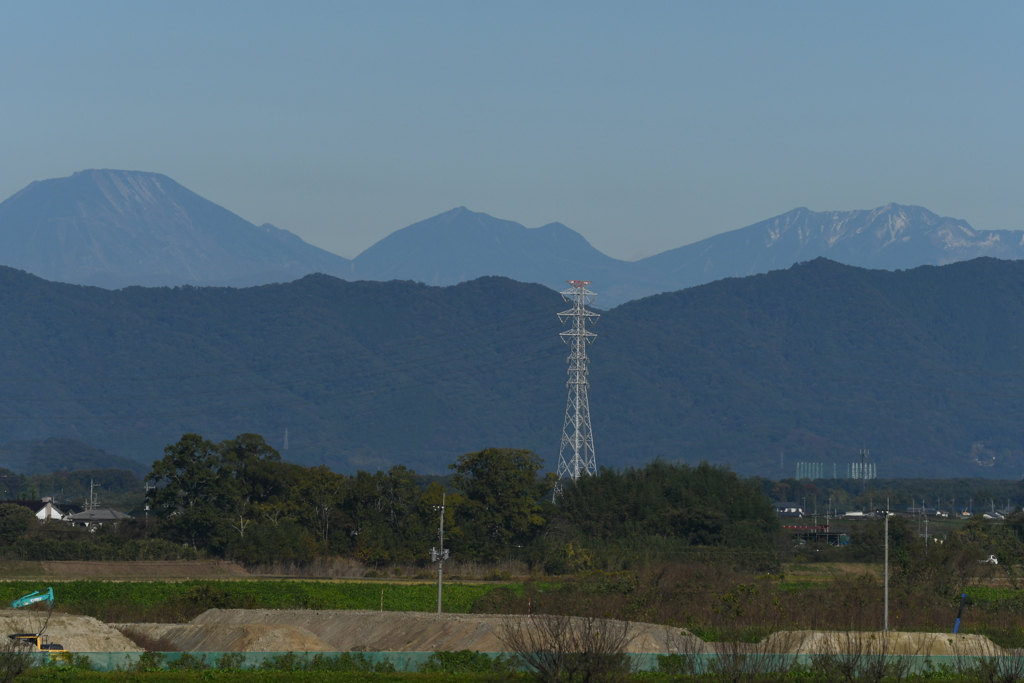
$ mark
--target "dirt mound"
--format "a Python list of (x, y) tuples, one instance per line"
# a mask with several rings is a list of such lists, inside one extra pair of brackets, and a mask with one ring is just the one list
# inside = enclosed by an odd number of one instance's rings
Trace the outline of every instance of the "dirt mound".
[[(151, 624), (126, 624), (118, 626), (124, 634), (154, 649), (181, 651), (399, 651), (416, 652), (468, 650), (499, 653), (505, 649), (499, 638), (505, 616), (335, 610), (213, 610), (204, 612), (187, 625)], [(631, 652), (703, 652), (703, 642), (681, 629), (649, 624), (634, 623), (630, 625), (632, 639)]]
[(0, 610), (0, 635), (4, 636), (14, 633), (38, 633), (45, 626), (44, 635), (49, 642), (62, 644), (67, 651), (84, 652), (129, 652), (138, 651), (142, 649), (113, 627), (91, 617), (54, 613), (46, 621), (46, 613), (32, 610), (21, 611), (9, 610)]
[(763, 641), (762, 646), (765, 651), (776, 653), (817, 654), (925, 655), (934, 656), (990, 656), (1004, 654), (1004, 650), (984, 636), (969, 634), (902, 632), (846, 632), (824, 631), (774, 632)]
[(161, 651), (218, 652), (319, 652), (336, 650), (305, 629), (293, 627), (279, 627), (256, 623), (234, 626), (183, 624), (125, 624), (117, 626), (124, 635), (150, 650)]
[(322, 641), (314, 634), (302, 628), (285, 627), (281, 628), (272, 628), (239, 651), (252, 652), (324, 652), (335, 651), (332, 647)]

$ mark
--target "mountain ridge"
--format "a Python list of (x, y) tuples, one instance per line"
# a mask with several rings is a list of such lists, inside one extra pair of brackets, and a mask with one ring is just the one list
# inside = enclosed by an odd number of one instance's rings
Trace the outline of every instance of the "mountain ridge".
[(158, 173), (91, 169), (63, 178), (35, 181), (0, 204), (0, 238), (7, 246), (0, 263), (58, 281), (107, 287), (196, 285), (241, 287), (291, 281), (315, 271), (350, 280), (409, 280), (442, 286), (492, 275), (541, 284), (560, 292), (569, 278), (593, 281), (599, 307), (608, 308), (651, 295), (688, 288), (727, 277), (739, 277), (780, 269), (821, 256), (850, 265), (891, 270), (943, 264), (983, 256), (1011, 259), (1024, 258), (1024, 231), (977, 231), (965, 220), (939, 216), (922, 207), (892, 203), (874, 209), (818, 212), (801, 207), (771, 218), (635, 261), (614, 259), (592, 246), (583, 235), (556, 221), (534, 229), (461, 206), (394, 231), (350, 261), (308, 244), (294, 234), (266, 223), (258, 227)]
[[(402, 465), (433, 475), (462, 454), (493, 446), (532, 449), (554, 468), (564, 413), (566, 348), (559, 338), (564, 300), (546, 287), (493, 276), (439, 288), (408, 281), (346, 281), (318, 273), (287, 283), (241, 289), (208, 287), (102, 289), (56, 283), (0, 266), (0, 443), (66, 437), (148, 464), (187, 431), (218, 441), (247, 432), (260, 433), (289, 460), (348, 472)], [(744, 475), (793, 476), (792, 466), (780, 470), (778, 460), (835, 463), (840, 470), (867, 444), (879, 464), (879, 476), (980, 476), (1018, 479), (1024, 471), (1024, 429), (1017, 418), (1024, 406), (1024, 262), (987, 258), (897, 272), (861, 269), (820, 258), (770, 273), (723, 280), (629, 302), (602, 314), (590, 352), (590, 402), (599, 466), (636, 466), (654, 458), (727, 464)], [(290, 450), (283, 450), (284, 430), (290, 430)]]

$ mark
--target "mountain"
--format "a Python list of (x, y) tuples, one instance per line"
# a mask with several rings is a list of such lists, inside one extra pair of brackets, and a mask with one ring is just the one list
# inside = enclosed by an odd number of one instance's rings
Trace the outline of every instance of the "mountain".
[(63, 178), (34, 182), (0, 204), (0, 238), (5, 246), (0, 262), (53, 281), (117, 288), (133, 285), (151, 286), (212, 285), (241, 287), (289, 281), (317, 272), (352, 280), (409, 280), (442, 287), (486, 276), (501, 276), (562, 291), (568, 278), (592, 280), (599, 308), (610, 308), (632, 300), (728, 278), (768, 272), (821, 256), (849, 265), (893, 270), (948, 263), (986, 256), (1008, 259), (1024, 259), (1024, 231), (976, 231), (964, 220), (941, 217), (921, 207), (892, 204), (872, 210), (817, 213), (804, 208), (635, 262), (613, 259), (593, 247), (581, 234), (557, 222), (534, 229), (460, 207), (398, 230), (381, 240), (350, 261), (308, 244), (292, 233), (267, 224), (256, 226), (160, 174), (110, 170), (88, 170)]
[(290, 281), (314, 272), (342, 275), (350, 269), (348, 260), (309, 245), (295, 235), (268, 224), (256, 226), (160, 174), (112, 170), (86, 170), (67, 177), (34, 182), (0, 204), (0, 240), (4, 245), (0, 263), (55, 281), (115, 288), (131, 285), (227, 284), (241, 286)]
[(48, 438), (40, 441), (15, 441), (6, 443), (0, 446), (0, 468), (4, 468), (18, 474), (33, 475), (46, 474), (61, 471), (103, 470), (107, 469), (130, 470), (141, 475), (148, 473), (148, 468), (138, 462), (105, 452), (72, 439)]
[(640, 268), (658, 273), (672, 281), (676, 290), (727, 277), (740, 277), (784, 268), (822, 256), (841, 263), (868, 268), (895, 270), (927, 265), (939, 265), (985, 256), (1012, 259), (1024, 258), (1024, 231), (976, 231), (964, 220), (941, 217), (921, 207), (891, 204), (872, 210), (833, 212), (816, 212), (801, 208), (747, 227), (725, 233), (644, 259), (635, 264)]
[(590, 279), (601, 283), (600, 305), (608, 306), (672, 288), (670, 278), (649, 276), (633, 264), (607, 256), (589, 244), (583, 236), (558, 222), (534, 229), (460, 207), (396, 231), (373, 245), (353, 260), (352, 278), (385, 281), (397, 279), (415, 281), (437, 286), (445, 286), (490, 275), (507, 277), (522, 282), (539, 283), (558, 291), (565, 289), (567, 279)]
[(964, 220), (940, 217), (921, 207), (891, 204), (874, 210), (838, 212), (813, 212), (803, 207), (774, 218), (634, 262), (612, 259), (591, 246), (581, 235), (558, 223), (532, 229), (460, 207), (392, 233), (354, 259), (350, 278), (374, 280), (407, 279), (434, 285), (449, 285), (486, 275), (499, 275), (525, 282), (537, 282), (560, 291), (568, 278), (592, 280), (601, 307), (609, 307), (654, 294), (678, 290), (722, 279), (768, 272), (822, 256), (844, 264), (892, 270), (943, 264), (984, 256), (1012, 259), (1024, 258), (1024, 231), (976, 231)]
[[(558, 337), (561, 297), (546, 287), (490, 276), (443, 288), (408, 282), (348, 282), (322, 275), (253, 288), (130, 288), (114, 291), (49, 282), (5, 267), (0, 270), (0, 441), (38, 441), (50, 436), (75, 439), (148, 465), (161, 456), (163, 447), (191, 430), (218, 441), (248, 431), (262, 434), (279, 449), (289, 432), (288, 460), (349, 471), (405, 464), (423, 473), (441, 473), (461, 454), (489, 446), (530, 447), (554, 467), (565, 405), (565, 347)], [(634, 301), (603, 313), (594, 330), (590, 394), (598, 464), (611, 467), (641, 464), (655, 457), (725, 463), (748, 475), (793, 476), (795, 461), (821, 462), (840, 473), (862, 445), (870, 448), (881, 476), (971, 476), (1020, 478), (1024, 467), (1024, 261), (984, 259), (896, 272), (862, 269), (819, 259), (760, 275), (730, 279)]]

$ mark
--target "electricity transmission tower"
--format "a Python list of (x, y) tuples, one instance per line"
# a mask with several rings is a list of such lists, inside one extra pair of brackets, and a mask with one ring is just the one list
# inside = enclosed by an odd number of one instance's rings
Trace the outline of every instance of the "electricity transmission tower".
[(557, 469), (559, 482), (553, 494), (553, 500), (557, 498), (561, 488), (561, 481), (568, 477), (574, 482), (583, 474), (592, 475), (597, 473), (588, 397), (588, 367), (587, 346), (597, 336), (586, 329), (588, 321), (593, 325), (600, 316), (586, 308), (597, 296), (586, 288), (590, 281), (568, 281), (572, 288), (561, 292), (563, 299), (572, 304), (571, 308), (558, 314), (561, 323), (571, 322), (570, 330), (559, 333), (564, 342), (570, 345), (570, 353), (568, 357), (568, 395)]

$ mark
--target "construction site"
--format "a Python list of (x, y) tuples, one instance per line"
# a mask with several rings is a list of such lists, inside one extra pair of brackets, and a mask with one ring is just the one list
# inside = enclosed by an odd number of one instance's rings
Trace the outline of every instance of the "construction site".
[[(135, 663), (144, 652), (160, 652), (170, 661), (186, 652), (212, 665), (225, 653), (243, 653), (239, 661), (255, 668), (271, 657), (287, 653), (309, 656), (314, 653), (363, 653), (374, 660), (391, 662), (399, 670), (413, 670), (432, 653), (466, 651), (510, 655), (508, 632), (518, 630), (543, 640), (547, 615), (478, 615), (356, 610), (272, 610), (210, 609), (186, 624), (148, 623), (107, 624), (91, 617), (36, 611), (0, 611), (0, 627), (7, 633), (33, 633), (42, 626), (46, 642), (60, 643), (64, 651), (88, 656), (94, 669), (111, 670)], [(813, 655), (906, 657), (916, 662), (915, 668), (966, 658), (1020, 657), (1020, 652), (1003, 649), (983, 636), (969, 634), (881, 632), (790, 631), (773, 633), (759, 643), (705, 642), (687, 630), (658, 624), (600, 620), (603, 629), (621, 631), (624, 651), (634, 659), (638, 669), (656, 669), (658, 655), (684, 655), (698, 662), (744, 655), (805, 659)], [(585, 620), (579, 617), (565, 617), (560, 626), (573, 631)]]

